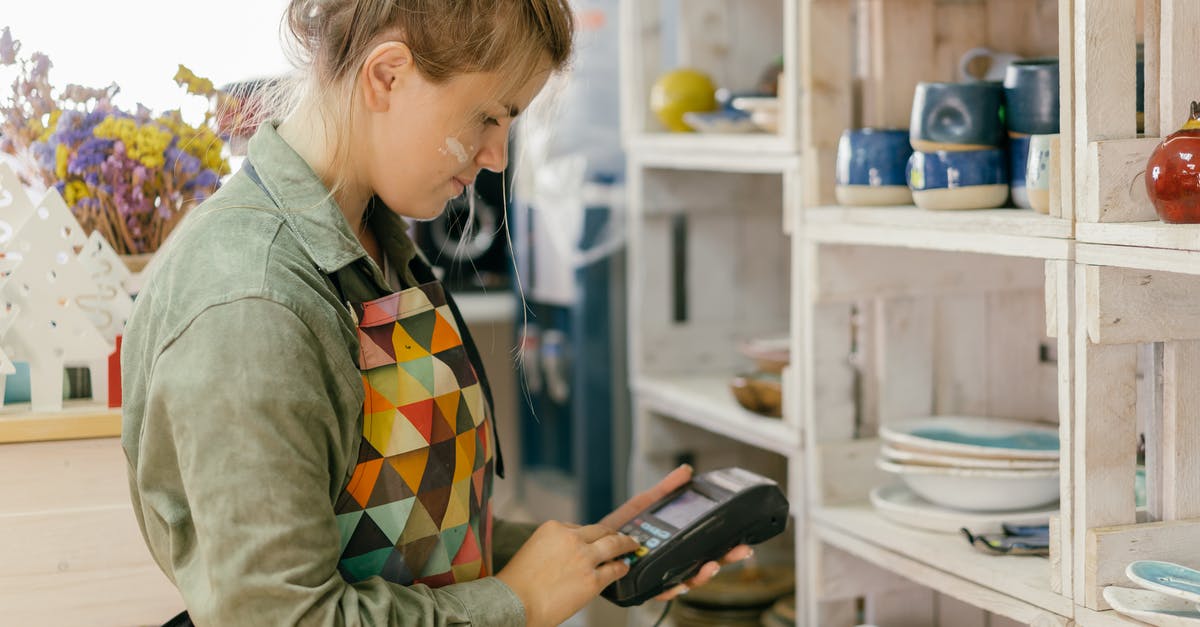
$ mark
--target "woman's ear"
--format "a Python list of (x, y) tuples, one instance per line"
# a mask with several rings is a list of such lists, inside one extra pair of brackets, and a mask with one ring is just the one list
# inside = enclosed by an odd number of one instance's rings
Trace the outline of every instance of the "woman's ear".
[(405, 43), (393, 41), (380, 44), (374, 48), (365, 60), (360, 76), (360, 80), (365, 104), (371, 112), (386, 112), (391, 104), (391, 97), (396, 90), (406, 85), (415, 71), (414, 57), (411, 50)]

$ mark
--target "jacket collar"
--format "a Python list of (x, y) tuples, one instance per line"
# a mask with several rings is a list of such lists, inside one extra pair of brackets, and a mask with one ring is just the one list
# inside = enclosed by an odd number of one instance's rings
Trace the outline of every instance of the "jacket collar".
[(309, 165), (279, 135), (274, 123), (263, 123), (248, 143), (248, 158), (274, 203), (282, 209), (282, 217), (296, 233), (306, 252), (324, 273), (331, 274), (367, 255), (330, 192)]

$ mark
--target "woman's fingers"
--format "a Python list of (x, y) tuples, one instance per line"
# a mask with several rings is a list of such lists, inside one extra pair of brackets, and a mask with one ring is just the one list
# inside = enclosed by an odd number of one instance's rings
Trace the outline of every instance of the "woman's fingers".
[(729, 551), (725, 556), (723, 556), (720, 560), (722, 564), (729, 564), (744, 560), (753, 556), (754, 552), (752, 548), (748, 545), (740, 545)]
[(686, 581), (685, 584), (692, 588), (696, 588), (702, 586), (714, 577), (720, 571), (720, 566), (717, 562), (711, 561), (702, 566), (696, 575)]
[(680, 584), (661, 594), (655, 597), (655, 600), (660, 601), (669, 601), (679, 596), (687, 593), (690, 589), (686, 584)]
[(631, 537), (620, 534), (613, 533), (606, 536), (602, 537), (591, 543), (591, 547), (595, 552), (595, 558), (597, 563), (607, 562), (632, 552), (639, 548), (640, 544)]
[(693, 473), (692, 467), (686, 464), (677, 468), (661, 480), (653, 487), (633, 497), (603, 519), (599, 523), (614, 530), (618, 529), (635, 516), (690, 480)]
[(623, 561), (616, 560), (604, 563), (598, 566), (595, 570), (598, 583), (602, 588), (619, 579), (629, 572), (630, 566)]
[(584, 542), (591, 544), (606, 536), (615, 535), (617, 532), (603, 525), (597, 524), (580, 527), (575, 530)]

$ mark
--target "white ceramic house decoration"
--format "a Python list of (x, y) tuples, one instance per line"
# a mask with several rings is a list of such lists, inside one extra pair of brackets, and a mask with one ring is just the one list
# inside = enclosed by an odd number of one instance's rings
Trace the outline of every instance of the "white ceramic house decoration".
[(132, 311), (133, 300), (125, 288), (125, 283), (131, 279), (131, 273), (107, 240), (97, 231), (93, 231), (84, 244), (78, 257), (94, 283), (97, 293), (78, 296), (78, 303), (109, 343), (115, 343), (116, 336), (122, 333)]
[(101, 399), (106, 392), (106, 361), (113, 348), (80, 307), (78, 296), (97, 292), (76, 252), (76, 247), (87, 243), (78, 224), (55, 190), (50, 190), (42, 202), (22, 224), (15, 225), (7, 218), (22, 215), (20, 203), (29, 201), (22, 189), (5, 187), (6, 197), (12, 197), (15, 211), (8, 213), (0, 207), (0, 234), (13, 233), (4, 248), (5, 255), (17, 261), (2, 288), (4, 310), (12, 305), (19, 314), (0, 342), (0, 346), (9, 357), (29, 363), (33, 411), (59, 411), (62, 407), (62, 388), (64, 369), (67, 365), (88, 365), (97, 376), (93, 376), (93, 384), (105, 384), (95, 390)]
[[(8, 242), (12, 241), (16, 224), (23, 222), (34, 213), (34, 206), (25, 193), (16, 175), (7, 165), (0, 163), (0, 251), (4, 250)], [(5, 337), (15, 321), (20, 307), (0, 296), (0, 338)], [(20, 254), (0, 252), (0, 292), (19, 263)], [(0, 406), (3, 402), (7, 376), (16, 372), (15, 365), (4, 350), (0, 348)]]
[[(0, 302), (0, 338), (4, 337), (15, 322), (19, 309), (15, 304)], [(4, 396), (7, 376), (16, 372), (16, 367), (4, 350), (0, 348), (0, 405), (2, 405)], [(0, 287), (6, 282), (18, 262), (0, 252)]]
[[(122, 284), (130, 277), (129, 270), (99, 232), (93, 232), (91, 236), (84, 236), (84, 230), (62, 198), (55, 190), (50, 190), (43, 198), (36, 211), (38, 217), (44, 217), (52, 231), (62, 236), (90, 279), (87, 291), (73, 294), (77, 306), (97, 328), (110, 347), (115, 346), (116, 336), (122, 332), (132, 310), (132, 299)], [(93, 399), (107, 402), (108, 388), (108, 353), (101, 360), (82, 362), (67, 361), (66, 366), (82, 366), (88, 368)]]

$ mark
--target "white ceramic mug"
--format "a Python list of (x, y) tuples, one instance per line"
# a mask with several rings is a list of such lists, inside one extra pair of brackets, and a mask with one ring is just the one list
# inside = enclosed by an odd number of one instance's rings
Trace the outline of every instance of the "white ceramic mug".
[(1059, 136), (1053, 133), (1044, 135), (1030, 135), (1029, 152), (1026, 174), (1026, 187), (1030, 203), (1033, 209), (1044, 214), (1048, 214), (1050, 206), (1050, 178), (1051, 142)]
[[(1007, 67), (1010, 63), (1023, 58), (1013, 53), (995, 51), (985, 47), (979, 47), (968, 51), (959, 59), (959, 80), (963, 82), (980, 81), (1004, 81)], [(970, 72), (970, 64), (977, 59), (987, 57), (991, 60), (987, 70), (983, 76), (976, 76)]]

